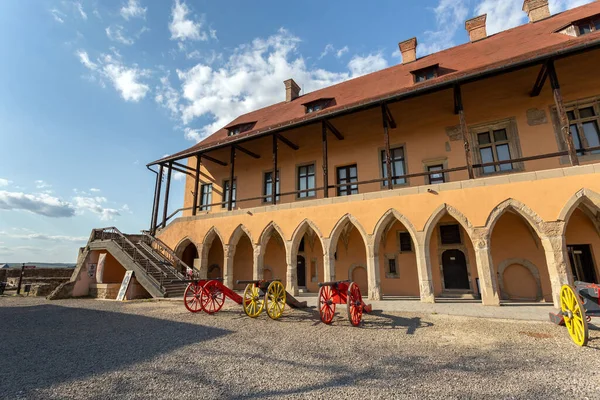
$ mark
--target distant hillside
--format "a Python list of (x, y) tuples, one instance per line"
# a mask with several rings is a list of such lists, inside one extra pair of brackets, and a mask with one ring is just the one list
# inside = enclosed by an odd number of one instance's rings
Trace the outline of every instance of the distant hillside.
[[(33, 265), (39, 268), (75, 268), (76, 265), (71, 263), (72, 264), (66, 263), (53, 263), (33, 262), (27, 262), (26, 265)], [(22, 263), (7, 263), (11, 268), (20, 267), (22, 266)], [(4, 263), (0, 263), (1, 266)]]

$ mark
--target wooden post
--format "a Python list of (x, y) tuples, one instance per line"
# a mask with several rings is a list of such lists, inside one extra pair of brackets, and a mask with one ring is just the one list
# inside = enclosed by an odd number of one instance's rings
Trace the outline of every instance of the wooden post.
[(272, 185), (272, 204), (275, 205), (277, 204), (276, 195), (277, 170), (278, 164), (278, 139), (276, 134), (274, 134), (273, 137), (273, 162)]
[(454, 86), (455, 104), (455, 109), (459, 116), (460, 127), (463, 138), (467, 168), (469, 177), (469, 179), (473, 179), (474, 177), (472, 156), (471, 155), (471, 145), (470, 136), (467, 125), (463, 107), (461, 89), (459, 85)]
[(322, 132), (323, 166), (323, 175), (324, 195), (325, 199), (329, 197), (328, 184), (328, 157), (327, 134), (327, 127), (325, 121), (322, 121)]
[(228, 211), (231, 211), (233, 206), (233, 190), (234, 184), (235, 162), (235, 146), (231, 146), (230, 159), (230, 171), (229, 188), (229, 192), (228, 205), (227, 207)]
[(172, 172), (172, 162), (170, 162), (168, 167), (169, 169), (167, 174), (167, 178), (165, 190), (165, 199), (164, 204), (163, 215), (162, 228), (166, 228), (166, 222), (168, 210), (168, 206), (170, 187)]
[(153, 210), (153, 214), (151, 232), (152, 236), (156, 233), (156, 229), (158, 225), (158, 215), (160, 204), (160, 196), (162, 183), (163, 167), (162, 163), (159, 168), (159, 171), (157, 175), (157, 182), (155, 194), (155, 206)]
[(201, 155), (197, 153), (197, 161), (195, 171), (194, 189), (193, 196), (193, 202), (192, 215), (195, 216), (197, 212), (198, 204), (198, 189), (200, 173), (201, 161)]
[(558, 79), (555, 68), (554, 61), (550, 60), (547, 66), (553, 92), (555, 103), (557, 110), (562, 135), (567, 147), (568, 152), (571, 165), (575, 166), (579, 165), (579, 162), (577, 154), (570, 129), (570, 126), (563, 100)]
[(381, 108), (382, 112), (384, 134), (385, 154), (386, 170), (388, 178), (388, 189), (391, 190), (393, 189), (393, 178), (391, 160), (391, 156), (389, 136), (388, 118), (384, 104)]

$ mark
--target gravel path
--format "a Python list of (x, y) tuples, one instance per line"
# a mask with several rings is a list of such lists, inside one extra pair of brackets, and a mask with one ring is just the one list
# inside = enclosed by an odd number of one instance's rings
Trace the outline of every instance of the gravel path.
[(346, 318), (345, 307), (341, 307), (331, 327), (321, 324), (315, 311), (286, 311), (281, 321), (271, 321), (265, 314), (254, 320), (248, 319), (237, 305), (212, 316), (188, 313), (181, 303), (148, 301), (122, 303), (92, 300), (69, 300), (49, 302), (44, 299), (0, 297), (0, 340), (3, 360), (0, 370), (0, 399), (145, 399), (152, 398), (169, 399), (340, 398), (425, 399), (434, 398), (551, 399), (555, 398), (600, 399), (600, 329), (591, 330), (590, 347), (578, 348), (570, 340), (565, 328), (541, 322), (494, 320), (425, 314), (379, 312), (366, 316), (362, 328), (351, 328)]

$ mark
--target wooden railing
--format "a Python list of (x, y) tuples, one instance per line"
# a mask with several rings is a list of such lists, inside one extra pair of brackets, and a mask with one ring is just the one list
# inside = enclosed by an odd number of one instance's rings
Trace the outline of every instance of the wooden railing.
[[(568, 156), (570, 152), (566, 151), (562, 151), (501, 161), (473, 164), (473, 170), (481, 170), (486, 167), (494, 167), (509, 164), (515, 164), (539, 160)], [(468, 166), (463, 166), (431, 171), (407, 174), (392, 177), (392, 181), (403, 180), (411, 178), (425, 177), (430, 177), (434, 175), (446, 174), (463, 171), (468, 171)], [(357, 188), (363, 185), (389, 182), (389, 178), (379, 178), (373, 179), (332, 185), (328, 185), (328, 189), (337, 189), (341, 187)], [(325, 192), (325, 186), (302, 190), (279, 193), (275, 194), (278, 204), (281, 198), (288, 196), (298, 196), (303, 193), (312, 192), (316, 193)], [(259, 201), (264, 202), (265, 199), (271, 199), (274, 194), (239, 199), (235, 199), (234, 204), (238, 204), (253, 201)], [(164, 219), (157, 227), (164, 226), (176, 215), (181, 212), (190, 210), (194, 207), (178, 208)], [(206, 209), (214, 207), (226, 207), (229, 203), (226, 201), (203, 205), (199, 205), (195, 208), (200, 211), (206, 211)], [(596, 146), (578, 150), (578, 153), (589, 154), (595, 152), (600, 152), (600, 146)], [(482, 174), (474, 179), (484, 178), (490, 176), (487, 174)], [(391, 188), (403, 186), (405, 184), (394, 184)], [(381, 190), (389, 190), (386, 184)], [(317, 198), (315, 197), (303, 198), (301, 200)], [(499, 174), (503, 172), (510, 173), (510, 171), (500, 171)], [(262, 205), (271, 205), (271, 202)], [(332, 197), (338, 197), (335, 193)], [(424, 185), (428, 185), (425, 181)]]

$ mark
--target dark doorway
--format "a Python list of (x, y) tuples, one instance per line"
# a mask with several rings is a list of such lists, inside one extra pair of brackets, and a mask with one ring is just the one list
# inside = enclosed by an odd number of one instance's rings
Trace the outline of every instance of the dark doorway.
[(444, 279), (445, 289), (470, 289), (465, 254), (461, 251), (456, 249), (444, 251), (442, 255), (442, 266)]
[(299, 287), (305, 287), (306, 285), (306, 273), (305, 258), (302, 256), (297, 256), (297, 282)]
[[(181, 259), (186, 265), (193, 269), (194, 267), (194, 260), (198, 258), (198, 254), (196, 246), (192, 243), (189, 243), (185, 248), (182, 254)], [(185, 274), (185, 271), (181, 271), (184, 272)]]
[(568, 245), (568, 252), (573, 275), (575, 281), (581, 281), (591, 283), (598, 283), (593, 259), (590, 247), (590, 245)]
[(221, 273), (221, 269), (218, 264), (214, 264), (209, 267), (207, 277), (209, 279), (215, 279), (222, 278)]

